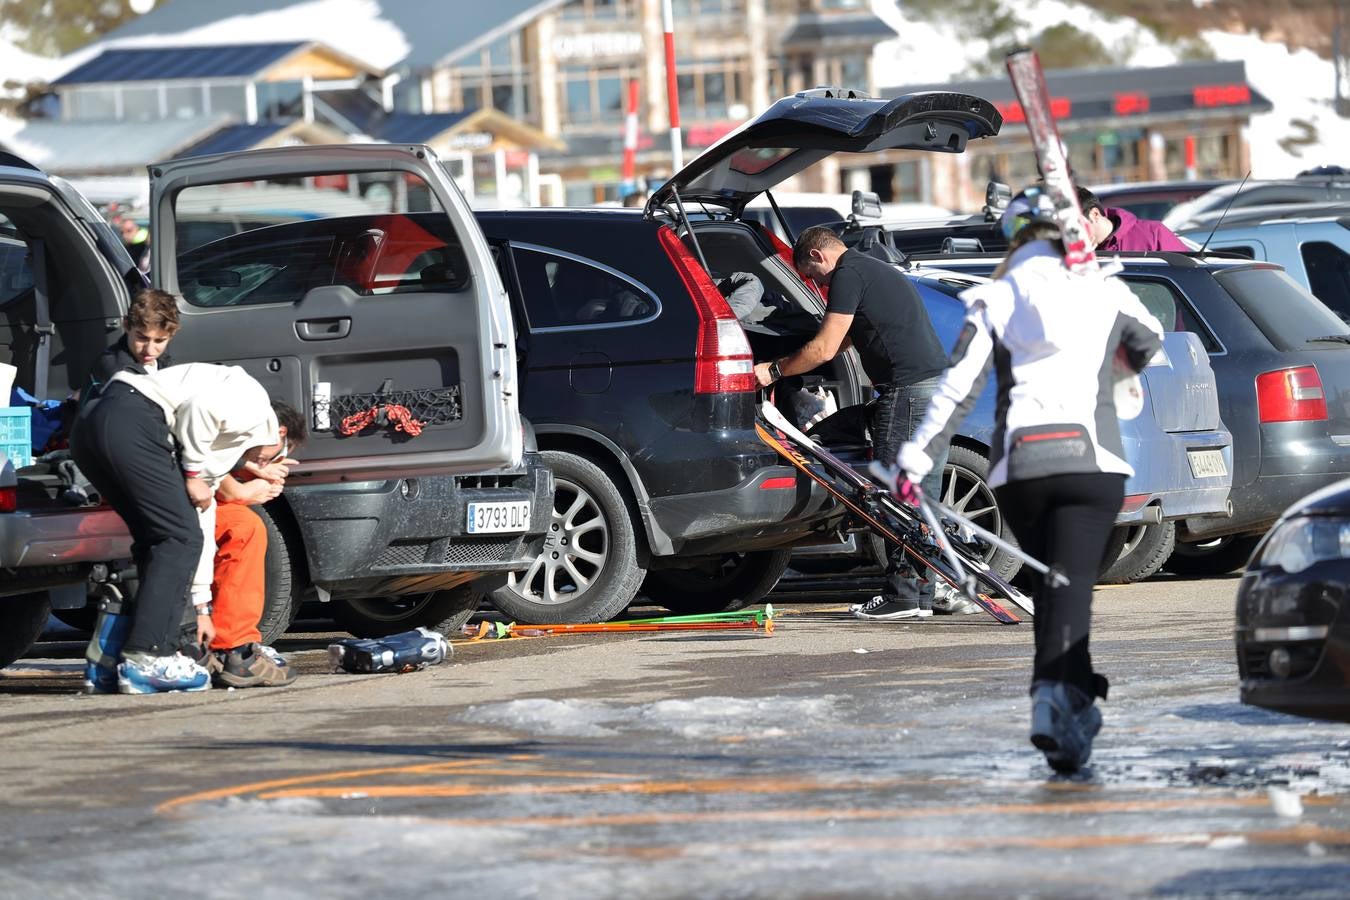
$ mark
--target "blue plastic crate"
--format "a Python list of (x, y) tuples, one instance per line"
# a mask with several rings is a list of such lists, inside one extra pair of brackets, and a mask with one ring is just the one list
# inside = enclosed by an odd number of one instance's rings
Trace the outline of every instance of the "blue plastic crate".
[(26, 406), (21, 407), (0, 407), (0, 450), (13, 464), (16, 469), (32, 465), (31, 408)]

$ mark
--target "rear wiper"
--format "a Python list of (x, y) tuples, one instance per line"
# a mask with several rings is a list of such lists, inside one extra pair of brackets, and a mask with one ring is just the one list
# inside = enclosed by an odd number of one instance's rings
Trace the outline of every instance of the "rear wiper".
[(1306, 343), (1323, 342), (1338, 342), (1350, 344), (1350, 334), (1337, 334), (1307, 339)]

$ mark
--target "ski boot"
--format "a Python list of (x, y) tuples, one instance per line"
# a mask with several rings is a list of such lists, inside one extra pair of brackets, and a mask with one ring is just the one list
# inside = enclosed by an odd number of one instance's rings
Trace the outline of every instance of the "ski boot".
[(126, 599), (116, 585), (106, 582), (100, 585), (99, 614), (85, 654), (86, 659), (82, 691), (86, 694), (118, 694), (118, 667), (119, 657), (131, 627), (132, 619), (130, 614), (131, 602)]
[(1036, 681), (1031, 687), (1032, 714), (1031, 741), (1045, 756), (1047, 763), (1059, 774), (1072, 774), (1086, 764), (1091, 755), (1092, 743), (1102, 724), (1101, 714), (1090, 697), (1066, 682)]
[(441, 633), (424, 628), (375, 639), (346, 639), (329, 645), (328, 654), (332, 670), (356, 673), (401, 672), (417, 671), (427, 665), (436, 665), (452, 655), (452, 649)]

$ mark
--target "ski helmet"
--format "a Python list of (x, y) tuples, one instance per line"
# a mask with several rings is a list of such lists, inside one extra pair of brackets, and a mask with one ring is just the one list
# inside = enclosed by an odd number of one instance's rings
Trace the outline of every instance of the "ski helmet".
[(1039, 187), (1032, 186), (1025, 189), (1012, 199), (1000, 218), (1000, 226), (1004, 237), (1010, 241), (1024, 227), (1035, 222), (1039, 222), (1053, 225), (1057, 224), (1054, 213), (1054, 207), (1050, 199)]

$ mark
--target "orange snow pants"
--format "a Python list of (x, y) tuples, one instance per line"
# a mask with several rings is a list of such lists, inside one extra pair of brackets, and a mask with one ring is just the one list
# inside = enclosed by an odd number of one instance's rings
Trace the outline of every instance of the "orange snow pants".
[(267, 533), (261, 518), (245, 503), (218, 502), (215, 527), (216, 550), (212, 588), (213, 614), (211, 618), (217, 632), (210, 649), (227, 650), (262, 640), (258, 627), (264, 608)]

